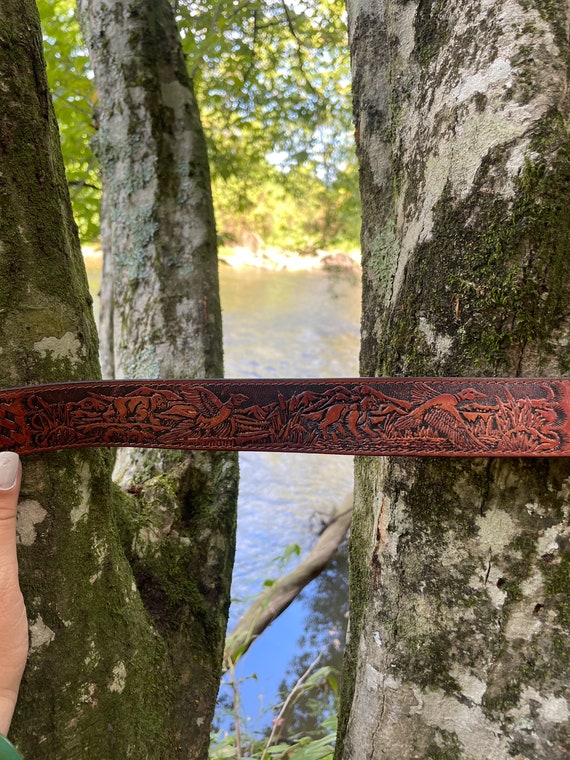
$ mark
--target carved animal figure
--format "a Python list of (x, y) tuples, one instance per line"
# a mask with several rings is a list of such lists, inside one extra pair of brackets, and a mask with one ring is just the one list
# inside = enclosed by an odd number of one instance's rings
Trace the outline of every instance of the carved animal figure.
[[(184, 390), (184, 401), (179, 404), (173, 404), (164, 416), (172, 418), (195, 420), (198, 425), (210, 432), (222, 425), (231, 417), (232, 410), (249, 400), (247, 396), (240, 393), (232, 393), (226, 401), (222, 401), (217, 395), (208, 389), (200, 387), (190, 390)], [(217, 435), (227, 431), (216, 430)]]
[(395, 427), (400, 430), (411, 429), (423, 425), (446, 438), (456, 447), (466, 451), (476, 450), (480, 448), (480, 443), (470, 430), (468, 424), (458, 408), (462, 402), (485, 398), (485, 395), (472, 388), (463, 389), (456, 394), (447, 393), (439, 394), (427, 385), (422, 385), (417, 395), (424, 398), (423, 402), (396, 421)]

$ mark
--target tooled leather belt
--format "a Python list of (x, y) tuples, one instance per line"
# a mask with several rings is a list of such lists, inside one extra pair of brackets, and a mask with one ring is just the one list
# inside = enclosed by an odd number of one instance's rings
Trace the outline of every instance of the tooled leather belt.
[(358, 378), (354, 379), (252, 380), (128, 380), (80, 382), (13, 388), (0, 391), (0, 450), (8, 449), (23, 454), (83, 447), (142, 447), (205, 450), (237, 450), (362, 455), (550, 457), (570, 455), (570, 379)]

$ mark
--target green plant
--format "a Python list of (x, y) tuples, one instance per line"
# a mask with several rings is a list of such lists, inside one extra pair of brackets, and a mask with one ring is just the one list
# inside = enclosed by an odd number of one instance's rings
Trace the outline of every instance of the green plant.
[(243, 679), (237, 679), (235, 668), (240, 657), (228, 663), (228, 681), (232, 695), (232, 711), (233, 732), (219, 731), (212, 734), (209, 756), (209, 760), (268, 760), (272, 759), (287, 760), (332, 760), (336, 735), (336, 716), (328, 716), (321, 723), (321, 735), (317, 738), (309, 736), (291, 736), (284, 740), (283, 735), (294, 706), (301, 697), (312, 691), (328, 688), (336, 695), (338, 688), (335, 669), (328, 666), (317, 667), (325, 651), (321, 650), (317, 656), (299, 678), (278, 708), (277, 712), (272, 721), (272, 727), (268, 736), (259, 738), (244, 732), (240, 706), (240, 684)]

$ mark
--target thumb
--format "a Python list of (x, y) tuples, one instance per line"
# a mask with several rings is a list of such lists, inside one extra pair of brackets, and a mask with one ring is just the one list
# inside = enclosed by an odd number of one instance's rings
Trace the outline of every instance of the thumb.
[[(0, 452), (0, 734), (7, 734), (17, 697), (20, 682), (25, 664), (28, 647), (28, 632), (25, 608), (18, 581), (18, 569), (16, 549), (16, 515), (21, 476), (20, 458), (13, 452)], [(5, 756), (0, 746), (0, 758)]]
[(21, 467), (18, 455), (13, 452), (6, 451), (0, 453), (0, 534), (7, 530), (13, 530), (13, 523), (15, 523), (21, 475)]

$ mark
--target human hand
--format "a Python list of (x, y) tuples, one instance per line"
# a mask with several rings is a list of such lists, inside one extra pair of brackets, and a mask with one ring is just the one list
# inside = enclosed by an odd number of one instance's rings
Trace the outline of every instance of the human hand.
[(12, 452), (0, 452), (0, 734), (7, 735), (15, 706), (28, 652), (28, 627), (25, 606), (19, 585), (16, 549), (16, 517), (21, 478), (21, 468), (18, 455)]

